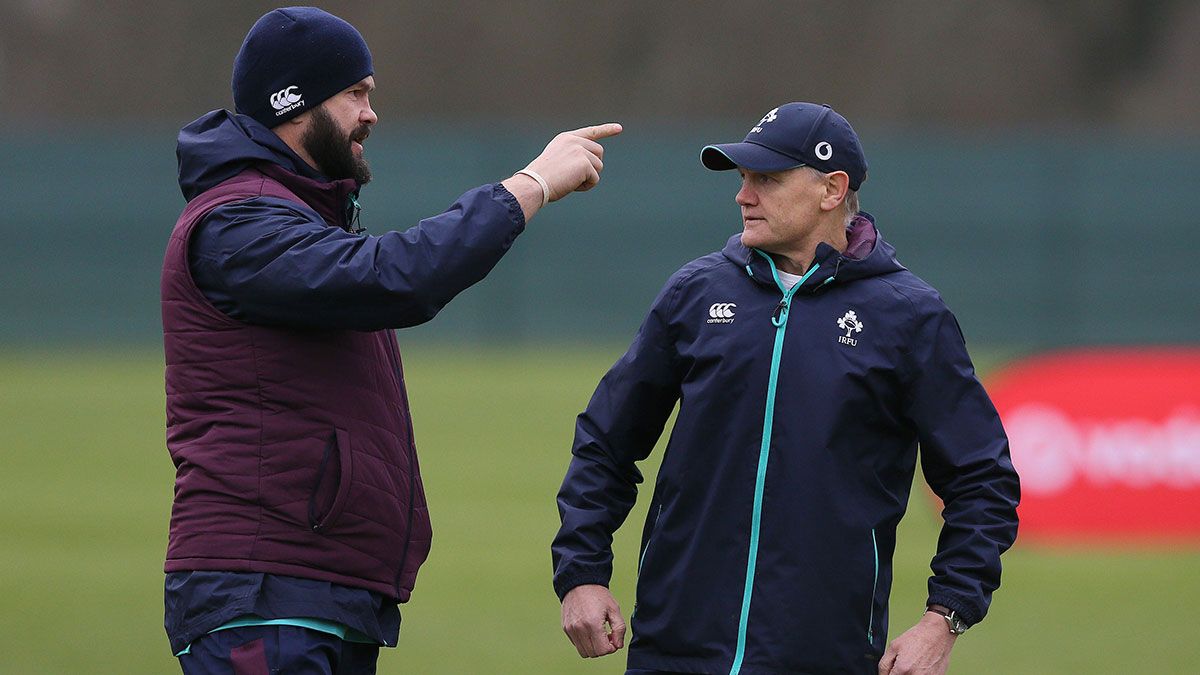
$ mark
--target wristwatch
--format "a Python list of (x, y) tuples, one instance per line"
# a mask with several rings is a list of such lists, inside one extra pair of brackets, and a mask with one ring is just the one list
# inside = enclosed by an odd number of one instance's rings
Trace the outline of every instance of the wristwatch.
[(968, 630), (970, 626), (958, 616), (957, 612), (939, 605), (931, 605), (925, 611), (925, 613), (933, 612), (943, 617), (947, 622), (950, 634), (960, 635)]

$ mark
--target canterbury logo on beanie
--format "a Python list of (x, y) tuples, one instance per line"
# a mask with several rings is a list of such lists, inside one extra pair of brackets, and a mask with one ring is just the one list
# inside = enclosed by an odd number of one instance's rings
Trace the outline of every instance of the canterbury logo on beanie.
[(247, 35), (235, 59), (232, 84), (234, 101), (237, 112), (250, 116), (267, 127), (274, 127), (314, 107), (340, 91), (373, 74), (373, 65), (369, 50), (361, 34), (349, 23), (320, 9), (309, 7), (290, 7), (271, 11), (257, 21)]

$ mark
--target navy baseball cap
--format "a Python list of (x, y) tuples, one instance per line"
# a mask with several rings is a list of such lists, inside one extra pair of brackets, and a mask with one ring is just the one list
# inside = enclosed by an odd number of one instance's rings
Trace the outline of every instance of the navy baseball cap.
[(759, 173), (770, 173), (807, 165), (825, 173), (842, 170), (849, 176), (849, 189), (857, 191), (867, 177), (867, 164), (859, 139), (847, 120), (827, 105), (793, 102), (772, 109), (753, 127), (742, 142), (705, 146), (701, 153), (702, 164), (712, 170), (727, 170), (739, 167)]

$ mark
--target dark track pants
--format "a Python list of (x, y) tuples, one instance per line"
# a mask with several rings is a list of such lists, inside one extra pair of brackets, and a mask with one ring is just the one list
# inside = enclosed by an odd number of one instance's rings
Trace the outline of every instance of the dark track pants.
[(363, 675), (375, 673), (379, 650), (377, 645), (344, 641), (333, 635), (294, 626), (252, 626), (222, 630), (203, 636), (191, 644), (190, 653), (178, 657), (184, 675), (276, 675)]

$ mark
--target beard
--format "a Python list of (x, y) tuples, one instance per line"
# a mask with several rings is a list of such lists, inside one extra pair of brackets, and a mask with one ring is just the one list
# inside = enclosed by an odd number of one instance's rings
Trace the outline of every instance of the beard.
[(371, 171), (365, 159), (354, 155), (350, 138), (363, 139), (369, 134), (369, 126), (364, 124), (358, 126), (349, 134), (342, 130), (329, 113), (322, 107), (318, 107), (313, 110), (311, 123), (301, 140), (302, 146), (317, 164), (316, 168), (333, 180), (352, 179), (361, 187), (371, 181)]

